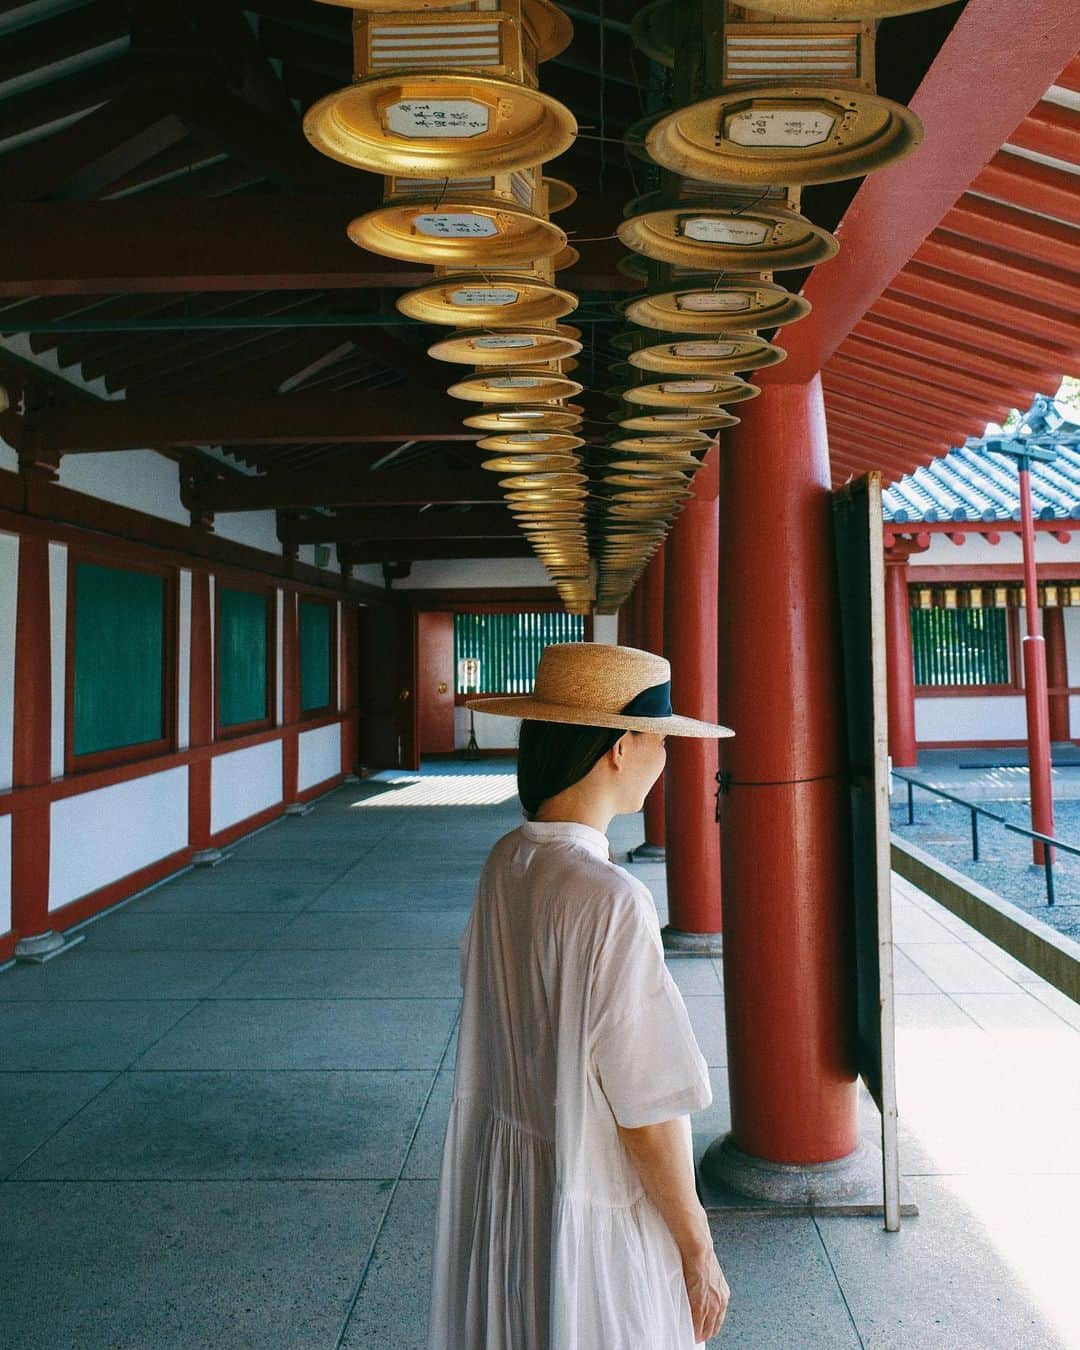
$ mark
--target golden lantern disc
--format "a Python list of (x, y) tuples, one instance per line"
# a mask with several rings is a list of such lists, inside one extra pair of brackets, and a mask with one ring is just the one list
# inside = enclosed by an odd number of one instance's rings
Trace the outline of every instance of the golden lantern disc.
[(565, 454), (559, 454), (525, 456), (501, 455), (482, 461), (480, 467), (491, 472), (512, 473), (554, 472), (574, 471), (580, 463), (576, 456)]
[(623, 390), (623, 398), (630, 404), (651, 407), (671, 407), (683, 409), (699, 406), (711, 407), (750, 400), (760, 395), (760, 388), (733, 376), (705, 378), (680, 378), (645, 383)]
[(544, 366), (507, 367), (496, 373), (481, 371), (450, 386), (447, 392), (451, 397), (482, 403), (517, 403), (524, 399), (540, 402), (574, 396), (582, 391), (582, 385), (562, 375), (554, 362)]
[(554, 215), (569, 207), (577, 198), (578, 194), (576, 189), (572, 184), (561, 179), (545, 176), (543, 181), (547, 192), (547, 204), (548, 214)]
[(642, 334), (644, 341), (628, 355), (629, 363), (638, 369), (667, 374), (691, 374), (714, 375), (765, 368), (786, 360), (787, 352), (752, 333), (733, 332), (720, 337), (674, 339), (663, 343), (652, 342), (652, 334)]
[(536, 489), (545, 491), (551, 488), (560, 488), (578, 485), (587, 482), (587, 475), (573, 471), (547, 471), (516, 474), (498, 480), (498, 487), (520, 491)]
[(642, 296), (632, 297), (621, 304), (622, 311), (627, 320), (640, 326), (668, 332), (719, 335), (729, 331), (756, 330), (786, 325), (801, 319), (811, 311), (810, 302), (773, 283), (769, 273), (758, 276), (747, 275), (723, 281), (700, 277), (679, 282), (674, 279)]
[(830, 182), (860, 176), (894, 162), (915, 149), (922, 139), (922, 123), (904, 106), (874, 94), (874, 24), (866, 21), (810, 23), (763, 17), (750, 23), (729, 17), (720, 30), (723, 82), (715, 95), (664, 115), (644, 133), (645, 150), (656, 163), (684, 177), (730, 184), (804, 184)]
[(686, 474), (676, 471), (668, 473), (622, 472), (606, 474), (601, 481), (609, 487), (655, 490), (659, 492), (678, 491), (686, 484), (687, 478)]
[(575, 450), (585, 443), (583, 439), (576, 436), (543, 431), (527, 431), (498, 434), (480, 439), (477, 443), (478, 448), (503, 454), (516, 454), (523, 457), (526, 453), (544, 454), (563, 454)]
[(665, 434), (673, 431), (704, 432), (727, 428), (738, 424), (741, 419), (722, 408), (716, 407), (711, 409), (679, 410), (660, 410), (639, 415), (618, 417), (618, 425), (626, 430)]
[(580, 252), (568, 243), (564, 248), (559, 251), (553, 259), (553, 266), (556, 272), (565, 270), (577, 264), (580, 260)]
[(501, 0), (497, 11), (481, 0), (465, 0), (451, 12), (357, 10), (353, 20), (353, 84), (321, 99), (304, 116), (304, 130), (310, 142), (321, 152), (344, 163), (378, 173), (446, 177), (527, 167), (553, 159), (572, 144), (578, 128), (570, 110), (537, 88), (536, 64), (563, 49), (572, 35), (572, 26), (551, 0)]
[(437, 268), (435, 279), (402, 294), (395, 303), (401, 313), (421, 321), (458, 328), (489, 327), (496, 325), (532, 325), (565, 317), (578, 307), (578, 297), (553, 285), (554, 272), (549, 259), (513, 271), (443, 272)]
[(346, 230), (356, 245), (383, 256), (458, 269), (482, 265), (502, 270), (556, 256), (566, 246), (566, 233), (538, 210), (544, 199), (538, 170), (533, 168), (468, 179), (386, 178), (382, 205), (349, 222)]
[(655, 474), (661, 472), (672, 472), (695, 473), (703, 467), (702, 462), (692, 455), (674, 456), (676, 455), (612, 460), (607, 467), (619, 473)]
[(581, 350), (581, 341), (556, 327), (533, 326), (524, 328), (508, 327), (480, 331), (470, 330), (456, 331), (437, 341), (428, 350), (429, 357), (446, 362), (479, 366), (500, 366), (535, 360), (543, 362), (572, 356)]
[(651, 259), (701, 270), (745, 271), (778, 270), (809, 267), (833, 258), (840, 244), (834, 235), (814, 224), (787, 203), (799, 190), (783, 191), (776, 201), (761, 200), (763, 193), (683, 180), (677, 190), (651, 193), (630, 202), (625, 211), (626, 219), (616, 228), (619, 239), (628, 248)]
[(650, 59), (665, 67), (673, 67), (675, 60), (674, 31), (674, 14), (670, 0), (655, 0), (636, 11), (630, 25), (630, 34), (633, 44)]
[(630, 437), (621, 437), (608, 443), (608, 449), (622, 453), (630, 453), (636, 456), (645, 455), (656, 457), (672, 456), (679, 458), (693, 451), (707, 451), (713, 443), (709, 437), (698, 434), (693, 437), (672, 435), (665, 435)]
[(464, 418), (464, 425), (477, 430), (504, 433), (516, 431), (569, 431), (581, 425), (582, 415), (571, 408), (537, 404), (494, 409)]

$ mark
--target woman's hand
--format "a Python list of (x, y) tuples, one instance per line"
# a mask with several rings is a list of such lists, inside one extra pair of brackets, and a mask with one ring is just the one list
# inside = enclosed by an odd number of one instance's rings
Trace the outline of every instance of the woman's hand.
[(730, 1291), (711, 1243), (694, 1254), (683, 1257), (683, 1272), (691, 1310), (695, 1342), (704, 1342), (718, 1334), (725, 1318), (730, 1298)]

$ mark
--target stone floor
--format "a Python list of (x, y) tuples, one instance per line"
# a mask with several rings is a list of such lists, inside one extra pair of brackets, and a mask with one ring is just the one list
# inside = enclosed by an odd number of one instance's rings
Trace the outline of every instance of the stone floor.
[[(493, 839), (520, 819), (507, 764), (447, 765), (338, 790), (304, 818), (281, 821), (240, 844), (219, 868), (185, 873), (84, 926), (86, 942), (43, 966), (0, 970), (0, 1342), (22, 1350), (404, 1350), (423, 1346), (436, 1175), (452, 1078), (459, 997), (457, 948), (479, 866)], [(1080, 1246), (1080, 1009), (902, 881), (894, 891), (902, 1167), (921, 1213), (890, 1235), (876, 1218), (726, 1216), (715, 1224), (716, 1247), (734, 1296), (719, 1346), (779, 1350), (909, 1347), (913, 1350), (1059, 1350), (1080, 1345), (1075, 1263)], [(714, 1079), (714, 1105), (693, 1118), (697, 1153), (728, 1124), (721, 966), (708, 958), (671, 960)], [(639, 819), (615, 821), (616, 850), (638, 842)], [(666, 921), (662, 867), (641, 868)], [(877, 1133), (872, 1105), (865, 1100), (864, 1129)]]

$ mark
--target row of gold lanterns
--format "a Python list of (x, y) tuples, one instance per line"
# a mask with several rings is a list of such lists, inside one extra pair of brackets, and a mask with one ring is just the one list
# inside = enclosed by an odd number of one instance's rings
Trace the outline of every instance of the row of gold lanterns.
[[(611, 450), (634, 449), (634, 487), (615, 498), (602, 520), (597, 589), (598, 608), (615, 609), (623, 602), (689, 493), (690, 465), (709, 443), (706, 434), (738, 422), (730, 407), (761, 394), (743, 375), (785, 360), (784, 350), (759, 336), (762, 331), (786, 326), (809, 314), (809, 302), (775, 282), (773, 272), (814, 266), (835, 257), (840, 241), (800, 213), (802, 186), (854, 177), (888, 165), (917, 147), (922, 127), (909, 109), (876, 95), (874, 56), (877, 18), (932, 7), (944, 0), (761, 0), (751, 7), (728, 0), (658, 0), (640, 9), (631, 28), (634, 41), (650, 58), (673, 69), (674, 108), (644, 119), (627, 134), (628, 150), (660, 167), (662, 187), (629, 203), (617, 236), (634, 255), (622, 267), (645, 281), (645, 290), (620, 307), (633, 329), (614, 340), (628, 355), (628, 364), (613, 371), (625, 381), (608, 393), (621, 400), (618, 427), (650, 434), (612, 441)], [(632, 536), (624, 528), (628, 515), (636, 522)]]
[[(927, 587), (914, 585), (910, 587), (911, 608), (927, 610), (938, 609), (1022, 608), (1024, 602), (1024, 590), (1022, 584), (1018, 582), (1002, 586), (941, 586)], [(1040, 608), (1051, 608), (1080, 606), (1080, 586), (1067, 583), (1040, 583), (1037, 588), (1037, 602)]]
[(464, 423), (485, 434), (479, 441), (484, 468), (497, 473), (512, 513), (549, 572), (568, 611), (585, 612), (592, 607), (594, 574), (586, 534), (587, 479), (579, 454), (581, 409), (569, 401), (583, 388), (571, 375), (581, 344), (579, 330), (559, 322), (576, 309), (577, 298), (557, 285), (554, 275), (578, 257), (553, 217), (575, 199), (572, 186), (543, 176), (541, 165), (570, 147), (577, 129), (571, 112), (538, 89), (537, 66), (565, 48), (573, 32), (569, 20), (550, 0), (348, 0), (354, 10), (354, 84), (316, 103), (304, 119), (307, 136), (325, 154), (384, 175), (383, 202), (348, 225), (351, 240), (371, 252), (432, 265), (433, 279), (398, 298), (402, 314), (452, 330), (428, 349), (432, 358), (468, 368), (449, 386), (450, 395), (479, 407)]

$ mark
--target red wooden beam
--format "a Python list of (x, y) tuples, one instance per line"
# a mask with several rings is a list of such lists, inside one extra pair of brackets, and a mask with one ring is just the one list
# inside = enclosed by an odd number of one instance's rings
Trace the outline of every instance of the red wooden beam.
[(274, 398), (258, 399), (210, 396), (113, 401), (46, 409), (34, 415), (30, 427), (35, 446), (66, 453), (73, 453), (153, 447), (251, 443), (282, 444), (310, 441), (345, 444), (387, 441), (422, 440), (476, 441), (478, 433), (462, 425), (462, 406), (454, 400), (428, 393), (422, 399), (397, 390), (332, 394), (299, 392)]
[[(910, 103), (925, 126), (925, 140), (917, 151), (897, 165), (866, 177), (844, 217), (842, 252), (833, 262), (812, 272), (804, 292), (814, 311), (784, 339), (789, 355), (780, 373), (762, 372), (763, 381), (805, 381), (824, 366), (838, 346), (1008, 138), (1076, 52), (1075, 0), (1030, 0), (1019, 16), (1014, 0), (969, 0)], [(977, 82), (990, 72), (993, 84), (993, 99), (980, 98)], [(1073, 210), (1080, 210), (1073, 183)]]
[[(925, 404), (917, 404), (912, 400), (880, 387), (875, 387), (873, 382), (855, 380), (846, 375), (833, 374), (831, 370), (822, 379), (827, 398), (834, 393), (845, 395), (857, 401), (864, 407), (880, 408), (901, 415), (908, 421), (916, 419), (928, 425), (942, 429), (942, 433), (957, 436), (961, 441), (972, 432), (960, 414), (935, 408)], [(945, 433), (945, 427), (951, 427), (951, 433)]]
[(1046, 263), (1075, 272), (1080, 271), (1080, 232), (1069, 226), (1013, 206), (965, 194), (951, 211), (943, 217), (940, 228), (962, 237), (976, 240), (1011, 252), (1042, 259)]
[(1077, 290), (1075, 273), (957, 236), (938, 229), (915, 254), (916, 260), (940, 271), (977, 281), (1009, 295), (1040, 301), (1068, 310), (1076, 306)]
[[(865, 359), (858, 353), (849, 354), (846, 346), (833, 357), (823, 377), (827, 388), (834, 376), (866, 386), (866, 397), (871, 400), (875, 390), (881, 388), (900, 395), (910, 402), (914, 410), (925, 410), (924, 416), (936, 419), (942, 415), (969, 418), (981, 428), (986, 420), (990, 420), (996, 415), (992, 410), (988, 418), (984, 402), (967, 399), (934, 386), (923, 386)], [(1009, 410), (1009, 404), (1002, 399), (997, 406), (1003, 417)]]
[(862, 338), (852, 334), (845, 340), (844, 349), (846, 353), (860, 355), (870, 364), (876, 364), (936, 387), (947, 393), (956, 390), (967, 393), (976, 400), (984, 400), (989, 405), (996, 405), (1004, 399), (1012, 400), (1011, 406), (1027, 405), (1038, 390), (1036, 386), (1011, 382), (995, 381), (950, 370), (896, 351), (886, 351), (867, 342)]
[(1053, 167), (1029, 160), (1021, 156), (1002, 151), (995, 155), (971, 183), (972, 189), (981, 194), (1076, 225), (1080, 224), (1080, 203), (1076, 192), (1075, 175)]
[(255, 477), (236, 476), (209, 484), (198, 490), (198, 503), (210, 512), (245, 511), (292, 507), (387, 505), (426, 505), (430, 503), (490, 503), (503, 500), (495, 475), (483, 472), (433, 473), (380, 471), (349, 474), (339, 469), (277, 474)]
[(893, 349), (948, 365), (962, 373), (989, 380), (996, 385), (1014, 378), (1030, 382), (1049, 384), (1060, 379), (1060, 374), (1047, 367), (1037, 369), (1017, 361), (1010, 362), (1006, 357), (974, 352), (966, 346), (951, 344), (876, 317), (873, 309), (853, 331), (852, 335), (887, 349)]
[(952, 447), (929, 432), (921, 434), (916, 424), (906, 434), (879, 427), (864, 416), (831, 405), (827, 409), (828, 425), (841, 433), (846, 433), (856, 444), (869, 448), (874, 447), (887, 456), (909, 452), (916, 455), (927, 454), (944, 454)]
[(371, 542), (385, 540), (430, 542), (434, 540), (522, 539), (522, 534), (503, 504), (460, 511), (400, 509), (385, 506), (376, 511), (340, 511), (333, 515), (290, 520), (282, 527), (285, 535), (294, 543)]
[(945, 427), (939, 422), (926, 420), (910, 408), (902, 412), (886, 408), (879, 399), (868, 400), (865, 395), (858, 396), (832, 388), (827, 391), (826, 403), (828, 409), (860, 416), (865, 422), (889, 431), (902, 434), (916, 428), (936, 441), (942, 440), (952, 444), (961, 444), (969, 433), (958, 429), (956, 425)]
[(1009, 137), (1009, 144), (1070, 163), (1080, 163), (1080, 113), (1072, 109), (1041, 100)]
[[(442, 542), (435, 540), (426, 542), (413, 539), (383, 540), (372, 543), (349, 544), (345, 556), (347, 562), (355, 564), (389, 561), (409, 561), (476, 558), (481, 559), (516, 558), (532, 556), (532, 550), (527, 540), (520, 536), (516, 539), (457, 541)], [(497, 580), (497, 570), (492, 579)]]
[(1064, 310), (1006, 294), (974, 281), (949, 275), (912, 261), (892, 282), (893, 290), (939, 304), (948, 309), (1038, 337), (1065, 344), (1075, 343), (1077, 336), (1077, 316)]

